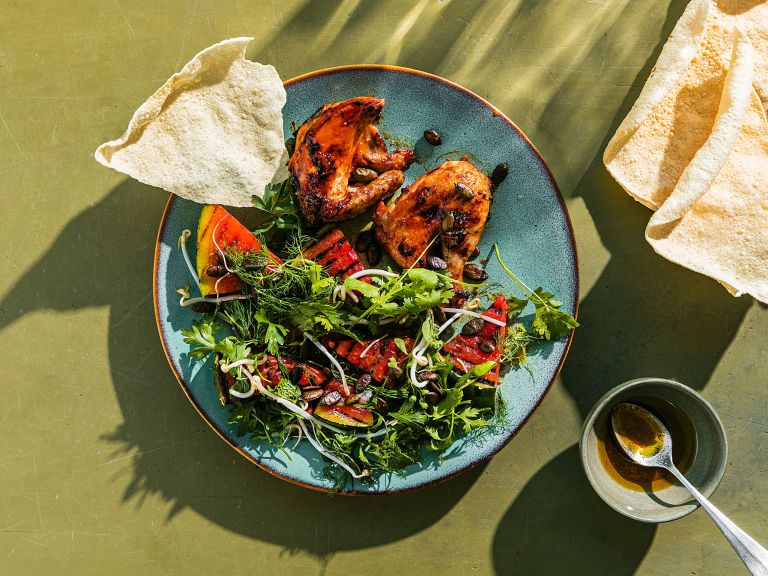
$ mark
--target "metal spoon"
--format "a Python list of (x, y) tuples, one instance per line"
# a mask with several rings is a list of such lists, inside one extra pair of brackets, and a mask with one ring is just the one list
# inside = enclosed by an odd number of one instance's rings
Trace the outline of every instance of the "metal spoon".
[[(631, 460), (643, 466), (663, 468), (672, 473), (689, 491), (718, 526), (752, 574), (762, 576), (768, 576), (768, 551), (742, 530), (696, 489), (675, 466), (672, 460), (672, 440), (668, 429), (657, 417), (647, 410), (637, 405), (629, 403), (621, 403), (613, 408), (611, 416), (612, 427), (618, 443)], [(638, 434), (636, 428), (629, 430), (626, 424), (626, 415), (634, 420), (634, 424), (642, 424), (638, 419), (644, 419), (647, 427)], [(655, 442), (650, 444), (646, 441), (650, 438)]]

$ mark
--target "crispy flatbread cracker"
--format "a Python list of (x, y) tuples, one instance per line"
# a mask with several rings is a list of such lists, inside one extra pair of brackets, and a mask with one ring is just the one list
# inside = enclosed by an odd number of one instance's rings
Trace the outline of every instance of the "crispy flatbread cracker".
[(250, 206), (253, 193), (260, 195), (287, 158), (284, 142), (282, 109), (286, 101), (284, 86), (274, 67), (245, 60), (245, 50), (252, 38), (231, 38), (203, 50), (174, 75), (135, 112), (125, 133), (119, 138), (101, 145), (94, 154), (97, 161), (147, 184), (159, 187), (195, 202), (233, 206)]
[[(603, 157), (607, 169), (632, 197), (656, 211), (645, 236), (658, 253), (687, 267), (716, 278), (733, 293), (748, 293), (766, 302), (768, 231), (768, 154), (768, 131), (760, 92), (768, 93), (766, 68), (768, 61), (765, 12), (767, 3), (743, 0), (693, 0), (680, 18), (639, 98), (609, 143)], [(735, 28), (743, 23), (752, 24), (751, 37)], [(757, 50), (753, 48), (750, 38), (756, 38)]]
[(657, 253), (674, 262), (717, 279), (733, 293), (747, 293), (764, 302), (768, 302), (768, 124), (759, 98), (752, 88), (753, 50), (746, 35), (737, 30), (729, 71), (726, 78), (718, 112), (711, 134), (685, 169), (673, 191), (651, 218), (646, 230), (646, 238)]
[[(737, 27), (746, 33), (755, 51), (755, 65), (753, 75), (753, 85), (762, 102), (763, 109), (768, 108), (768, 0), (716, 0), (710, 17), (719, 21), (721, 27), (729, 29)], [(730, 51), (726, 50), (721, 53), (727, 56)]]

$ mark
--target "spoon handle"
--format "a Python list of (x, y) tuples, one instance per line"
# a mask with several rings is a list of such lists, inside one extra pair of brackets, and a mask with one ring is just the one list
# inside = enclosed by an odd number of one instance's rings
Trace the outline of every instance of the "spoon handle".
[(713, 520), (733, 547), (751, 573), (760, 576), (768, 576), (768, 551), (740, 528), (695, 488), (673, 464), (668, 468), (675, 476), (691, 493)]

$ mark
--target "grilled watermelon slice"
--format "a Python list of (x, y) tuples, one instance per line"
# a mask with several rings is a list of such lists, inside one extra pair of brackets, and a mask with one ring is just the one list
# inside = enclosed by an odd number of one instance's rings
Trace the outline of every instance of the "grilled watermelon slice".
[[(460, 334), (445, 344), (442, 350), (449, 354), (455, 367), (454, 371), (458, 374), (463, 374), (472, 369), (475, 365), (490, 361), (497, 361), (501, 358), (503, 341), (506, 335), (506, 326), (499, 326), (490, 322), (486, 322), (482, 329), (476, 335), (468, 336)], [(507, 303), (504, 297), (499, 296), (487, 310), (483, 312), (483, 316), (506, 322), (507, 308)], [(482, 377), (478, 378), (479, 382), (498, 387), (499, 381), (500, 366), (498, 365)], [(478, 345), (483, 341), (487, 342), (495, 348), (492, 353), (484, 353)]]
[[(364, 372), (370, 373), (372, 378), (377, 382), (383, 382), (388, 375), (390, 358), (394, 358), (399, 366), (406, 359), (406, 355), (396, 345), (393, 338), (382, 338), (377, 341), (373, 340), (365, 340), (361, 343), (351, 340), (330, 341), (326, 344), (335, 351), (337, 355), (343, 358)], [(410, 338), (404, 336), (405, 349), (410, 352), (414, 341)]]
[(300, 387), (313, 386), (323, 386), (328, 379), (325, 373), (318, 367), (289, 358), (281, 358), (279, 362), (276, 357), (268, 354), (264, 363), (258, 366), (258, 371), (265, 385), (271, 387), (277, 385), (284, 376), (280, 367), (280, 362), (289, 374), (298, 364), (302, 369), (302, 375), (297, 383)]
[(331, 276), (340, 276), (345, 278), (364, 269), (363, 264), (343, 233), (338, 229), (334, 229), (315, 244), (304, 251), (304, 257), (317, 262), (326, 268)]
[(342, 406), (327, 406), (320, 404), (314, 409), (314, 415), (328, 421), (342, 425), (356, 427), (370, 427), (374, 422), (374, 418), (373, 414), (370, 410), (361, 407), (348, 405)]
[[(241, 252), (247, 252), (261, 250), (262, 246), (258, 239), (241, 223), (220, 205), (206, 205), (201, 212), (198, 224), (196, 264), (202, 295), (221, 294), (240, 291), (240, 286), (235, 276), (229, 273), (219, 278), (208, 276), (206, 272), (209, 266), (221, 264), (219, 252), (216, 245), (223, 250), (225, 247), (234, 248)], [(275, 256), (270, 252), (277, 262), (282, 262)]]

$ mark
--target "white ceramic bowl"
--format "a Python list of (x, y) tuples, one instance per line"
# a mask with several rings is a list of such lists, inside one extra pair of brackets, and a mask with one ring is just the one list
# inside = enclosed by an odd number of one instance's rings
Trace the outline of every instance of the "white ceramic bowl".
[(620, 484), (609, 474), (600, 460), (598, 452), (598, 436), (605, 431), (610, 434), (609, 421), (611, 410), (618, 403), (635, 401), (647, 405), (663, 401), (669, 402), (688, 417), (695, 432), (695, 452), (691, 466), (685, 473), (690, 482), (703, 494), (708, 497), (714, 492), (724, 473), (727, 461), (727, 442), (723, 425), (711, 405), (692, 389), (676, 381), (657, 378), (640, 378), (623, 383), (610, 391), (598, 401), (589, 414), (584, 424), (580, 444), (581, 459), (587, 478), (597, 493), (609, 506), (629, 517), (643, 522), (656, 523), (678, 519), (696, 510), (700, 506), (680, 483), (658, 491), (635, 491)]

